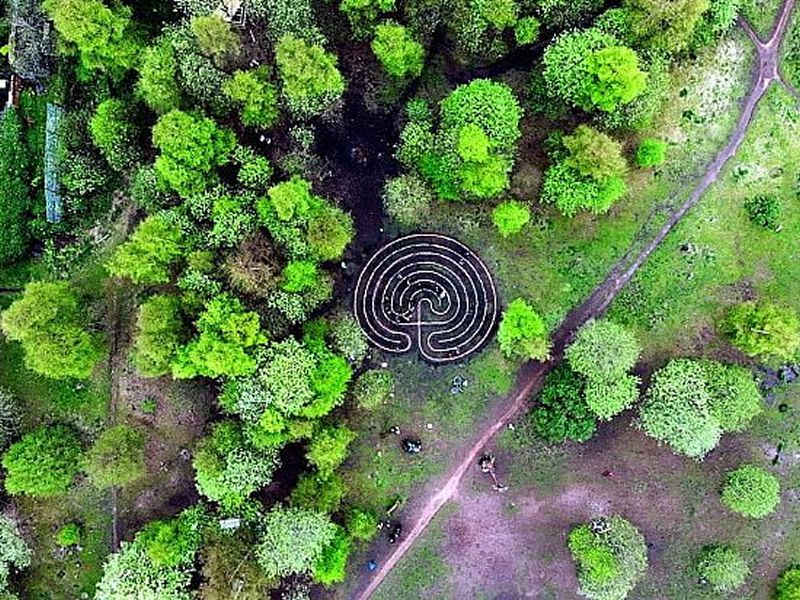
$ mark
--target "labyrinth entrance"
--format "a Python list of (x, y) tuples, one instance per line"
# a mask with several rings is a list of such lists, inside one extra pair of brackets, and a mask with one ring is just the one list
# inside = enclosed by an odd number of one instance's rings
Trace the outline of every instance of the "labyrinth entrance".
[(426, 233), (410, 235), (395, 239), (378, 250), (369, 260), (359, 275), (354, 296), (355, 317), (370, 342), (382, 350), (392, 353), (403, 353), (415, 348), (425, 360), (437, 364), (458, 361), (481, 348), (493, 333), (497, 321), (498, 305), (496, 289), (490, 273), (479, 257), (464, 244), (447, 236)]

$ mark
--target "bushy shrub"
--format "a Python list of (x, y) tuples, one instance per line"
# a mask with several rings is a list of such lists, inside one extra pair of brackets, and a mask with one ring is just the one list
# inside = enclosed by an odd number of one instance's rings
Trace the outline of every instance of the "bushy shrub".
[(76, 546), (81, 542), (81, 527), (76, 523), (67, 523), (58, 530), (55, 536), (56, 543), (61, 547), (66, 548)]
[(800, 318), (792, 309), (769, 303), (744, 302), (735, 306), (728, 311), (722, 322), (722, 330), (734, 346), (738, 348), (748, 356), (769, 359), (790, 360), (800, 348)]
[(569, 534), (568, 545), (577, 567), (581, 594), (593, 600), (619, 600), (624, 598), (632, 591), (647, 569), (647, 550), (644, 537), (630, 522), (619, 516), (614, 516), (609, 519), (597, 519), (589, 525), (581, 525), (573, 529)]
[(424, 48), (410, 33), (404, 26), (390, 21), (377, 26), (375, 30), (375, 36), (371, 44), (371, 48), (388, 74), (395, 78), (416, 77), (421, 73), (424, 61)]
[(775, 600), (797, 600), (800, 596), (800, 567), (792, 566), (785, 570), (778, 579), (775, 596)]
[[(12, 568), (20, 570), (30, 566), (33, 552), (22, 536), (16, 523), (8, 516), (0, 513), (0, 594), (8, 593), (9, 576)], [(9, 600), (12, 600), (15, 596), (8, 595)]]
[(536, 17), (531, 16), (518, 19), (514, 27), (515, 42), (521, 46), (533, 44), (538, 39), (541, 26), (540, 22)]
[(742, 586), (751, 572), (745, 560), (738, 551), (728, 546), (712, 546), (704, 548), (696, 563), (696, 569), (701, 582), (710, 586), (718, 593), (726, 594)]
[(130, 168), (139, 156), (139, 152), (137, 142), (138, 132), (136, 127), (131, 120), (128, 107), (120, 100), (112, 98), (104, 101), (99, 104), (90, 122), (90, 131), (93, 143), (102, 151), (104, 157), (112, 169), (122, 172)]
[(183, 253), (183, 236), (181, 230), (159, 215), (153, 215), (141, 222), (127, 240), (116, 248), (107, 266), (112, 275), (130, 278), (133, 283), (151, 285), (169, 282), (171, 275), (171, 266)]
[(533, 406), (528, 415), (528, 420), (535, 435), (544, 441), (550, 443), (561, 443), (565, 441), (573, 441), (581, 443), (591, 438), (596, 431), (596, 420), (584, 397), (585, 381), (583, 377), (575, 373), (566, 365), (562, 364), (555, 368), (546, 378), (542, 389), (534, 400)]
[(572, 369), (588, 378), (605, 381), (613, 380), (627, 373), (638, 361), (642, 349), (634, 333), (625, 327), (605, 319), (592, 321), (581, 328), (576, 337), (565, 352), (565, 357)]
[(177, 64), (174, 50), (168, 38), (161, 38), (152, 46), (145, 49), (142, 53), (139, 65), (139, 76), (136, 89), (137, 95), (154, 111), (159, 114), (163, 114), (180, 107), (181, 93), (177, 81)]
[(310, 463), (316, 467), (322, 476), (329, 476), (343, 463), (347, 456), (349, 444), (356, 438), (356, 433), (344, 426), (326, 427), (322, 429), (314, 436), (309, 445), (306, 456)]
[(303, 509), (277, 506), (268, 512), (262, 523), (263, 534), (256, 550), (259, 563), (268, 577), (273, 578), (303, 573), (312, 569), (336, 534), (337, 528), (326, 515)]
[(282, 92), (290, 110), (299, 116), (307, 117), (321, 114), (332, 108), (340, 99), (344, 92), (345, 83), (337, 66), (336, 55), (326, 52), (323, 48), (292, 36), (288, 35), (282, 38), (276, 49), (276, 60), (282, 84)]
[(433, 198), (431, 190), (423, 180), (412, 174), (404, 174), (387, 181), (383, 194), (384, 207), (388, 215), (399, 225), (404, 228), (414, 228), (421, 225), (430, 211)]
[(265, 66), (249, 71), (236, 71), (230, 80), (226, 81), (223, 89), (226, 94), (241, 107), (241, 121), (244, 125), (268, 128), (275, 124), (280, 116), (277, 90), (269, 79), (269, 69)]
[(235, 509), (243, 504), (250, 495), (270, 482), (273, 474), (280, 463), (277, 448), (254, 449), (246, 440), (239, 426), (232, 421), (224, 421), (215, 425), (210, 435), (200, 441), (194, 455), (193, 463), (196, 473), (197, 490), (208, 499), (219, 503), (226, 510)]
[(531, 359), (543, 361), (549, 358), (550, 344), (546, 327), (541, 317), (532, 306), (522, 299), (516, 299), (510, 303), (503, 314), (497, 335), (501, 350), (506, 356), (519, 358), (527, 360)]
[(511, 200), (500, 203), (496, 206), (492, 213), (492, 219), (494, 224), (502, 237), (509, 237), (521, 231), (526, 224), (530, 221), (531, 217), (530, 209), (524, 204), (520, 202)]
[(152, 137), (154, 146), (161, 151), (155, 162), (156, 171), (163, 180), (182, 197), (203, 192), (215, 179), (214, 169), (227, 163), (236, 144), (235, 136), (229, 131), (222, 129), (211, 119), (177, 110), (172, 110), (161, 117), (153, 128)]
[(358, 377), (353, 388), (353, 396), (359, 407), (365, 410), (372, 410), (376, 409), (387, 401), (392, 396), (394, 389), (394, 376), (392, 372), (388, 370), (371, 369), (365, 372)]
[(291, 505), (297, 507), (321, 513), (334, 513), (338, 510), (346, 490), (345, 485), (341, 477), (334, 473), (323, 475), (316, 473), (302, 473), (291, 495)]
[(191, 29), (196, 38), (198, 46), (203, 54), (210, 57), (218, 67), (224, 67), (229, 60), (239, 54), (241, 50), (241, 39), (230, 23), (217, 14), (194, 16), (190, 22)]
[(666, 159), (666, 151), (667, 145), (664, 141), (653, 138), (645, 138), (638, 146), (635, 157), (636, 163), (640, 168), (645, 168), (662, 165)]
[(162, 295), (157, 295), (150, 298), (139, 307), (136, 323), (136, 332), (132, 360), (138, 372), (145, 377), (157, 377), (168, 373), (182, 342), (183, 323), (180, 311), (180, 301), (176, 296)]
[(367, 542), (373, 539), (378, 533), (378, 518), (372, 511), (354, 507), (346, 511), (345, 518), (345, 528), (352, 539), (359, 541)]
[(352, 541), (344, 529), (340, 526), (336, 525), (336, 531), (333, 537), (324, 547), (321, 554), (314, 564), (313, 573), (314, 580), (326, 586), (330, 586), (336, 583), (344, 581), (347, 561), (352, 548)]
[(130, 427), (123, 425), (118, 425), (107, 429), (101, 434), (87, 453), (85, 459), (85, 469), (94, 484), (99, 488), (122, 487), (129, 485), (144, 476), (146, 469), (144, 459), (145, 439), (142, 433)]
[(80, 441), (77, 435), (71, 428), (60, 425), (40, 427), (27, 434), (9, 448), (3, 457), (2, 464), (6, 471), (5, 486), (7, 493), (14, 495), (21, 494), (44, 497), (61, 495), (66, 492), (80, 469), (82, 453)]
[(173, 365), (173, 377), (178, 378), (191, 378), (200, 375), (210, 377), (247, 375), (256, 369), (256, 361), (247, 351), (266, 342), (266, 336), (262, 333), (258, 314), (245, 309), (239, 300), (224, 293), (211, 300), (196, 322), (198, 334), (189, 344), (180, 349)]
[(731, 510), (743, 516), (758, 519), (773, 513), (780, 501), (780, 485), (777, 478), (760, 467), (749, 465), (743, 465), (728, 473), (726, 481), (722, 489), (722, 502)]
[(89, 332), (85, 326), (87, 320), (83, 306), (69, 283), (63, 282), (34, 282), (27, 284), (21, 298), (17, 300), (1, 315), (0, 324), (5, 335), (11, 340), (20, 341), (25, 352), (25, 364), (32, 370), (45, 376), (60, 379), (72, 378), (85, 379), (90, 376), (103, 353), (99, 337)]
[(758, 195), (745, 200), (744, 207), (750, 221), (755, 224), (766, 229), (774, 231), (778, 230), (780, 226), (780, 221), (783, 210), (781, 202), (777, 197), (769, 195)]

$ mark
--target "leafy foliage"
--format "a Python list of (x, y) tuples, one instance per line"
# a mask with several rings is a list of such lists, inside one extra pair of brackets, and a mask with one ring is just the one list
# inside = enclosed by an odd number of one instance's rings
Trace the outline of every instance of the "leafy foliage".
[(0, 229), (4, 233), (0, 238), (0, 265), (13, 262), (23, 256), (28, 247), (29, 236), (28, 223), (28, 212), (31, 206), (31, 195), (30, 180), (31, 158), (25, 146), (23, 136), (24, 132), (17, 109), (12, 106), (4, 111), (0, 117)]
[(409, 32), (404, 26), (391, 21), (378, 25), (375, 29), (375, 36), (370, 46), (388, 74), (396, 78), (415, 77), (421, 73), (424, 61), (424, 48)]
[(492, 213), (492, 219), (499, 232), (502, 237), (509, 237), (521, 231), (526, 224), (530, 221), (531, 217), (530, 209), (525, 204), (512, 200), (501, 202), (496, 206)]
[(564, 163), (575, 170), (582, 176), (590, 178), (597, 182), (604, 182), (610, 179), (624, 176), (627, 171), (627, 165), (622, 153), (622, 145), (616, 140), (594, 128), (586, 125), (579, 125), (572, 134), (563, 138), (563, 144), (568, 153)]
[(581, 594), (593, 600), (617, 600), (625, 598), (643, 576), (647, 568), (647, 550), (644, 538), (630, 522), (619, 516), (613, 516), (609, 519), (600, 519), (593, 521), (591, 525), (580, 525), (569, 533), (568, 544), (577, 568)]
[(107, 266), (112, 275), (129, 278), (136, 284), (154, 285), (168, 282), (171, 277), (171, 265), (183, 255), (184, 242), (181, 230), (161, 215), (154, 215), (147, 218), (139, 224), (128, 240), (116, 248), (112, 257)]
[(303, 509), (277, 506), (267, 513), (263, 522), (263, 534), (256, 552), (260, 566), (270, 578), (303, 573), (311, 570), (323, 554), (325, 547), (334, 539), (338, 528), (323, 514)]
[(246, 351), (265, 342), (267, 337), (261, 332), (259, 314), (245, 310), (240, 300), (224, 293), (211, 300), (196, 322), (198, 334), (189, 344), (181, 349), (173, 365), (173, 376), (177, 378), (190, 378), (200, 375), (210, 377), (247, 375), (255, 370), (256, 360)]
[(374, 538), (378, 532), (378, 518), (373, 512), (355, 507), (353, 507), (346, 512), (345, 519), (345, 528), (352, 539), (359, 541), (367, 542)]
[(697, 572), (701, 582), (711, 586), (717, 593), (726, 594), (742, 586), (750, 573), (750, 569), (741, 554), (733, 548), (728, 546), (712, 546), (704, 548), (696, 564)]
[(122, 487), (129, 485), (144, 476), (146, 469), (144, 459), (145, 439), (142, 433), (126, 425), (118, 425), (109, 428), (102, 432), (94, 444), (87, 453), (85, 459), (85, 469), (94, 484), (99, 488)]
[(783, 211), (782, 205), (780, 201), (777, 197), (770, 195), (758, 195), (745, 200), (744, 207), (746, 212), (751, 222), (759, 226), (769, 230), (776, 231), (780, 229), (780, 221)]
[(10, 447), (3, 457), (2, 464), (6, 471), (5, 486), (7, 492), (12, 495), (23, 494), (31, 496), (56, 496), (65, 493), (79, 471), (82, 452), (80, 441), (73, 429), (60, 425), (38, 427), (24, 436)]
[(791, 359), (800, 348), (800, 318), (792, 309), (769, 303), (744, 302), (735, 306), (729, 310), (722, 323), (723, 331), (733, 344), (748, 356), (766, 358)]
[(608, 320), (603, 319), (592, 321), (580, 329), (574, 341), (565, 352), (565, 357), (572, 369), (588, 378), (606, 381), (610, 381), (627, 373), (636, 363), (641, 353), (641, 347), (633, 332), (623, 326)]
[(183, 323), (180, 312), (180, 302), (177, 297), (168, 295), (157, 295), (150, 298), (139, 307), (136, 324), (137, 328), (132, 357), (132, 361), (141, 375), (148, 377), (157, 377), (168, 373), (182, 342)]
[(90, 122), (90, 132), (94, 143), (102, 152), (109, 165), (116, 171), (123, 171), (131, 167), (137, 159), (139, 154), (137, 144), (138, 131), (131, 119), (128, 107), (120, 100), (112, 98), (103, 101), (98, 106)]
[(16, 523), (8, 516), (0, 513), (0, 593), (8, 592), (8, 579), (12, 568), (22, 570), (31, 564), (33, 552), (22, 536)]
[(344, 581), (346, 564), (352, 547), (352, 540), (341, 526), (335, 525), (336, 531), (333, 537), (324, 547), (320, 556), (314, 564), (313, 574), (314, 580), (326, 586), (328, 586)]
[(361, 362), (367, 354), (368, 348), (365, 336), (360, 326), (353, 315), (349, 313), (337, 313), (331, 321), (330, 326), (331, 345), (333, 350), (345, 358), (351, 363), (356, 364)]
[(516, 299), (509, 304), (502, 318), (497, 335), (501, 350), (506, 356), (525, 359), (544, 360), (549, 356), (550, 345), (545, 325), (541, 317), (532, 306), (522, 299)]
[(636, 163), (639, 167), (646, 168), (662, 165), (666, 159), (666, 151), (667, 145), (665, 141), (652, 138), (645, 138), (638, 146), (635, 157)]
[(210, 436), (203, 439), (195, 450), (193, 464), (195, 469), (198, 491), (208, 499), (218, 502), (226, 509), (234, 509), (242, 505), (251, 494), (269, 483), (275, 470), (279, 465), (278, 448), (255, 449), (246, 440), (239, 426), (232, 421), (224, 421), (215, 425)]
[(203, 54), (210, 57), (217, 66), (222, 67), (232, 58), (236, 56), (241, 50), (241, 39), (230, 23), (216, 14), (200, 15), (191, 19), (190, 26), (192, 31), (196, 38), (198, 46)]
[(518, 19), (514, 27), (515, 40), (518, 45), (523, 46), (532, 44), (538, 39), (541, 26), (540, 21), (535, 17), (530, 16)]
[(161, 151), (155, 162), (156, 171), (163, 180), (182, 197), (203, 192), (209, 184), (215, 182), (214, 169), (227, 163), (236, 143), (235, 136), (229, 131), (219, 128), (215, 122), (209, 118), (176, 110), (172, 110), (161, 117), (153, 128), (152, 137), (154, 146)]
[(594, 414), (602, 420), (609, 420), (633, 405), (639, 397), (639, 387), (640, 381), (638, 377), (622, 373), (617, 379), (610, 380), (588, 379), (585, 391), (585, 397), (586, 403)]
[(232, 78), (226, 82), (223, 89), (230, 98), (241, 106), (241, 120), (244, 125), (268, 128), (276, 123), (280, 115), (278, 104), (278, 91), (269, 79), (269, 70), (266, 66), (253, 70), (235, 72)]
[(394, 376), (392, 372), (388, 370), (371, 369), (365, 372), (358, 377), (353, 388), (353, 395), (359, 407), (365, 410), (372, 410), (376, 409), (388, 400), (394, 392)]
[(59, 546), (66, 548), (76, 546), (81, 542), (81, 527), (76, 523), (67, 523), (58, 530), (55, 536), (56, 541)]
[(255, 537), (249, 528), (241, 527), (234, 533), (211, 527), (205, 534), (201, 551), (201, 556), (203, 581), (200, 587), (200, 599), (207, 600), (261, 600), (268, 598), (274, 583), (260, 569), (253, 553), (253, 548), (256, 542)]
[(335, 55), (328, 53), (321, 47), (290, 35), (282, 38), (276, 49), (276, 60), (282, 84), (282, 92), (290, 110), (297, 115), (307, 117), (321, 114), (332, 108), (340, 100), (345, 88), (344, 80), (338, 69)]
[(139, 77), (136, 90), (139, 97), (154, 111), (161, 114), (167, 113), (174, 109), (179, 108), (181, 101), (181, 91), (176, 81), (178, 65), (176, 61), (175, 52), (169, 39), (162, 38), (153, 46), (146, 48), (142, 53), (139, 68)]
[(639, 44), (656, 52), (675, 54), (686, 48), (692, 39), (695, 29), (711, 3), (707, 0), (676, 0), (669, 2), (661, 2), (657, 0), (626, 0), (623, 5), (627, 12), (630, 36)]
[(745, 368), (734, 365), (726, 365), (710, 360), (701, 363), (706, 375), (706, 384), (711, 396), (709, 408), (710, 414), (717, 420), (724, 431), (729, 432), (737, 432), (745, 430), (755, 416), (760, 414), (763, 409), (763, 399), (757, 383), (752, 374)]
[(778, 579), (775, 596), (775, 600), (797, 600), (800, 596), (800, 567), (792, 566), (785, 570)]
[(596, 428), (595, 417), (584, 399), (585, 379), (574, 372), (566, 365), (562, 364), (555, 368), (547, 377), (528, 415), (528, 420), (535, 435), (548, 443), (561, 443), (565, 441), (573, 441), (581, 443), (589, 439), (594, 435)]
[(780, 485), (777, 478), (760, 467), (749, 465), (743, 465), (728, 473), (726, 482), (722, 490), (722, 502), (731, 510), (746, 517), (759, 519), (771, 514), (780, 502)]
[(349, 444), (355, 439), (356, 433), (344, 426), (335, 427), (325, 427), (314, 436), (309, 445), (306, 456), (310, 463), (315, 466), (323, 476), (332, 474), (346, 459)]
[(9, 339), (21, 342), (25, 355), (25, 364), (31, 369), (43, 375), (59, 379), (72, 378), (84, 379), (89, 377), (103, 353), (98, 336), (91, 334), (84, 326), (86, 319), (80, 300), (68, 282), (33, 282), (26, 285), (23, 296), (12, 304), (2, 315), (0, 324), (4, 333)]
[(333, 513), (338, 510), (346, 490), (342, 477), (334, 473), (327, 475), (322, 475), (318, 473), (302, 473), (291, 495), (291, 505), (321, 513)]

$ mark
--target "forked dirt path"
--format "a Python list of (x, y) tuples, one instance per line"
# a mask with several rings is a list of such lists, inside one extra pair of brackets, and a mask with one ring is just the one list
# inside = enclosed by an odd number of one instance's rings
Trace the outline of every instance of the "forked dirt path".
[(360, 600), (368, 600), (423, 532), (436, 514), (456, 493), (465, 473), (476, 464), (477, 456), (493, 437), (525, 407), (529, 397), (541, 384), (545, 375), (562, 359), (564, 350), (576, 331), (586, 322), (602, 315), (611, 302), (673, 229), (696, 204), (705, 192), (717, 179), (728, 160), (734, 156), (745, 137), (758, 104), (772, 83), (785, 85), (778, 68), (780, 47), (796, 0), (784, 0), (770, 37), (764, 42), (741, 17), (739, 23), (755, 46), (757, 53), (757, 61), (737, 124), (723, 149), (718, 153), (684, 203), (675, 210), (665, 224), (637, 254), (623, 257), (612, 269), (606, 278), (581, 305), (570, 312), (553, 335), (552, 358), (546, 362), (527, 363), (520, 371), (517, 387), (507, 400), (507, 406), (498, 419), (482, 432), (477, 440), (452, 468), (443, 486), (424, 503), (415, 521), (404, 537), (376, 571), (357, 582), (351, 596)]

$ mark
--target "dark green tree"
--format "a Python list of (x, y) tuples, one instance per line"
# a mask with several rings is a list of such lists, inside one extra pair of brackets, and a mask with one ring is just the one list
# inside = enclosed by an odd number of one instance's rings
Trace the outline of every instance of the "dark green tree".
[(118, 425), (109, 428), (102, 432), (94, 444), (87, 453), (85, 459), (85, 469), (94, 484), (99, 488), (124, 487), (138, 480), (145, 475), (146, 469), (144, 460), (145, 444), (145, 439), (142, 433), (126, 425)]

